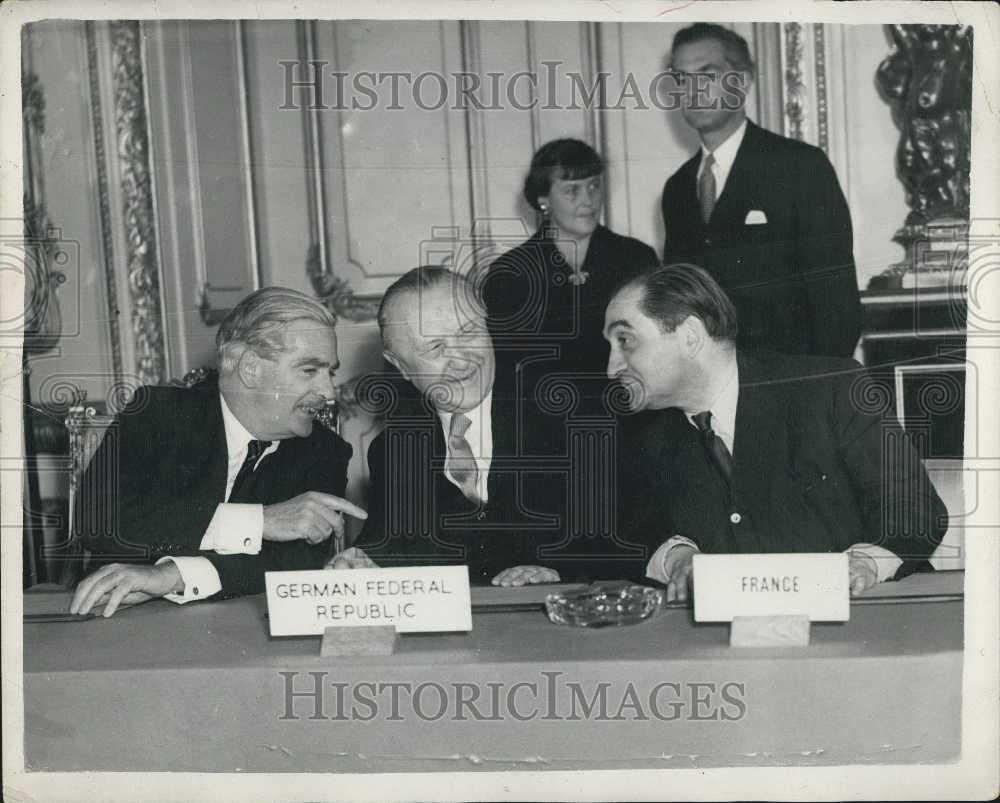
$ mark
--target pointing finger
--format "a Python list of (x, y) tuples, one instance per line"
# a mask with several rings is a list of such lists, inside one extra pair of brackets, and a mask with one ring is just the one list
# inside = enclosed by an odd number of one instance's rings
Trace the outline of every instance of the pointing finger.
[(365, 510), (345, 499), (332, 495), (319, 492), (315, 492), (314, 498), (326, 507), (332, 510), (341, 512), (362, 520), (367, 519), (368, 515)]

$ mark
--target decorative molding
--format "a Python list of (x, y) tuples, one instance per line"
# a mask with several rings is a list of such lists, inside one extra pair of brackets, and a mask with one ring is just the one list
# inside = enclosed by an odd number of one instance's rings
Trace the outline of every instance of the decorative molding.
[(148, 155), (148, 136), (142, 61), (140, 24), (135, 21), (114, 21), (109, 24), (112, 41), (112, 57), (115, 103), (115, 118), (126, 240), (127, 276), (132, 305), (131, 326), (136, 349), (136, 371), (143, 384), (159, 384), (165, 380), (166, 360), (161, 311), (160, 279), (158, 270), (152, 183)]
[(827, 74), (825, 28), (824, 24), (813, 24), (814, 76), (815, 80), (817, 145), (825, 152), (829, 153), (829, 131), (828, 108)]
[[(538, 58), (534, 24), (532, 20), (524, 20), (526, 51), (526, 72), (533, 73), (537, 70)], [(530, 114), (530, 126), (531, 150), (533, 154), (540, 148), (541, 122), (541, 115), (537, 103), (531, 105)]]
[[(315, 109), (310, 108), (311, 104), (302, 104), (304, 162), (306, 185), (306, 201), (310, 242), (307, 263), (322, 276), (332, 275), (327, 227), (326, 202), (323, 178), (323, 155), (320, 117)], [(296, 22), (299, 65), (304, 72), (307, 66), (314, 69), (322, 69), (316, 60), (316, 34), (314, 21), (302, 20)], [(315, 260), (310, 260), (315, 249)]]
[(606, 84), (603, 80), (598, 84), (598, 77), (601, 67), (600, 30), (598, 22), (579, 22), (580, 30), (581, 56), (581, 70), (591, 82), (591, 86), (598, 85), (597, 103), (589, 105), (584, 114), (584, 139), (602, 155), (606, 149), (606, 139), (603, 124), (602, 109), (607, 108)]
[(206, 243), (202, 205), (200, 166), (201, 162), (198, 152), (198, 141), (194, 110), (194, 82), (190, 42), (188, 35), (188, 21), (177, 21), (178, 40), (182, 77), (181, 82), (182, 114), (188, 178), (188, 186), (191, 226), (191, 238), (194, 254), (194, 272), (201, 285), (199, 292), (208, 284), (208, 270), (206, 254)]
[(805, 140), (806, 126), (804, 108), (805, 93), (804, 76), (804, 64), (803, 27), (802, 23), (792, 22), (783, 24), (784, 43), (782, 63), (783, 81), (783, 90), (782, 95), (784, 115), (784, 131), (785, 135), (798, 140)]
[(58, 344), (62, 334), (62, 317), (57, 293), (59, 285), (66, 281), (66, 274), (54, 268), (68, 263), (68, 254), (60, 245), (62, 231), (51, 224), (46, 209), (44, 170), (46, 160), (42, 151), (42, 137), (45, 132), (45, 98), (42, 83), (33, 69), (31, 48), (26, 47), (22, 56), (21, 74), (23, 134), (23, 210), (22, 233), (24, 249), (23, 269), (24, 289), (24, 313), (21, 319), (23, 358), (51, 351), (58, 353)]
[[(492, 252), (492, 236), (489, 224), (490, 218), (489, 197), (487, 187), (489, 168), (487, 160), (486, 130), (484, 117), (481, 111), (475, 108), (475, 104), (469, 104), (464, 111), (466, 146), (468, 157), (467, 167), (468, 177), (470, 218), (473, 222), (470, 232), (470, 243), (473, 253)], [(474, 20), (459, 20), (461, 68), (463, 73), (482, 74), (482, 54), (479, 22)]]
[(209, 328), (213, 328), (219, 325), (231, 311), (231, 308), (221, 309), (216, 309), (212, 307), (211, 298), (210, 294), (212, 290), (238, 290), (242, 288), (228, 288), (212, 287), (209, 282), (204, 282), (198, 290), (198, 307), (199, 316), (203, 323)]
[(312, 243), (309, 247), (306, 258), (306, 273), (319, 300), (338, 317), (357, 322), (375, 320), (381, 301), (381, 295), (370, 295), (360, 296), (355, 294), (346, 280), (328, 271), (324, 271), (318, 243)]
[(259, 255), (260, 251), (256, 206), (256, 184), (252, 161), (252, 140), (250, 126), (250, 97), (247, 78), (246, 29), (244, 20), (234, 20), (234, 30), (238, 92), (238, 108), (240, 123), (243, 177), (245, 192), (248, 239), (253, 287), (254, 291), (262, 287), (262, 275)]
[(782, 71), (782, 27), (780, 23), (753, 23), (753, 43), (756, 66), (756, 123), (778, 134), (784, 131), (784, 119), (782, 89), (784, 82)]
[[(306, 199), (308, 214), (309, 243), (305, 260), (305, 271), (319, 300), (338, 317), (357, 322), (375, 319), (380, 302), (380, 296), (356, 296), (346, 279), (336, 276), (332, 268), (327, 217), (327, 202), (324, 184), (324, 154), (320, 110), (310, 108), (310, 104), (302, 104), (304, 159), (307, 186)], [(306, 66), (320, 68), (321, 62), (317, 63), (316, 30), (314, 21), (298, 21), (297, 26), (299, 63), (304, 71)], [(339, 123), (336, 128), (343, 153), (343, 140)], [(347, 233), (347, 222), (345, 214), (344, 226)], [(334, 45), (336, 50), (336, 37), (334, 32)], [(336, 63), (333, 69), (340, 70)]]
[(114, 384), (120, 383), (124, 374), (121, 341), (118, 295), (115, 273), (113, 228), (111, 215), (105, 134), (103, 122), (96, 36), (93, 22), (88, 20), (85, 24), (85, 33), (91, 120), (95, 157), (98, 209), (105, 284), (105, 296), (112, 362)]
[[(597, 22), (581, 22), (582, 70), (588, 77), (592, 86), (599, 85), (598, 103), (592, 105), (586, 110), (584, 123), (586, 137), (594, 149), (606, 160), (609, 146), (606, 119), (608, 102), (606, 96), (607, 88), (606, 81), (597, 81), (604, 70), (604, 54), (602, 36), (603, 25)], [(604, 200), (602, 214), (605, 224), (610, 224), (611, 192), (609, 181), (604, 181)]]

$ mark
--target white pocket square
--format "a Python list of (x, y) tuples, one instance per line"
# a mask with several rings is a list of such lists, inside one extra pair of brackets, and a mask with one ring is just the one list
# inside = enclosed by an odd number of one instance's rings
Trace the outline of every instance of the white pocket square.
[(744, 225), (752, 225), (767, 224), (767, 218), (765, 214), (762, 210), (750, 210), (745, 218)]

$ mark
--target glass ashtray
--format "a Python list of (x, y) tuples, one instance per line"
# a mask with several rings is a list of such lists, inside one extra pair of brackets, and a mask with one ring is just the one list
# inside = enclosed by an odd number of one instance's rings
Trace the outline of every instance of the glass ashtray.
[(546, 598), (546, 610), (550, 620), (555, 623), (581, 627), (595, 627), (618, 626), (636, 624), (648, 618), (661, 607), (664, 591), (645, 586), (622, 583), (596, 583), (580, 591), (551, 593)]

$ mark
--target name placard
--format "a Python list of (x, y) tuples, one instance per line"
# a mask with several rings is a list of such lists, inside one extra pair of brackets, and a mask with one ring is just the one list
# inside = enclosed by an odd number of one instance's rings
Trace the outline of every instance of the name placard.
[(849, 619), (849, 580), (848, 557), (847, 553), (779, 553), (775, 554), (740, 554), (720, 555), (698, 554), (693, 555), (695, 621), (732, 621), (734, 617), (793, 615), (805, 615), (812, 621), (845, 621)]
[(327, 627), (394, 626), (398, 633), (471, 631), (471, 604), (468, 571), (466, 566), (429, 567), (266, 572), (265, 579), (271, 636), (322, 635)]

